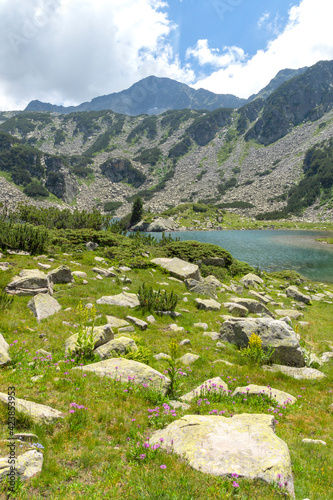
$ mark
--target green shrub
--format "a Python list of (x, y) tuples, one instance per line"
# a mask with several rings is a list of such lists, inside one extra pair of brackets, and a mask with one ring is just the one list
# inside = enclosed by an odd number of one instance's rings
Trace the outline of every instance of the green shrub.
[(212, 244), (208, 243), (204, 243), (188, 240), (190, 241), (178, 241), (165, 245), (165, 250), (168, 257), (177, 257), (186, 261), (191, 262), (195, 262), (204, 260), (206, 258), (213, 257), (217, 257), (224, 258), (225, 262), (225, 267), (229, 267), (232, 263), (233, 259), (230, 253), (217, 245)]
[(10, 308), (12, 305), (14, 298), (13, 296), (9, 295), (5, 292), (2, 290), (0, 290), (0, 312), (5, 311), (5, 310)]
[(169, 294), (167, 291), (162, 291), (159, 289), (158, 291), (154, 291), (152, 287), (147, 288), (144, 282), (139, 288), (138, 293), (138, 298), (140, 303), (140, 307), (149, 311), (153, 310), (158, 311), (173, 311), (177, 304), (179, 297), (172, 290)]
[(49, 192), (46, 188), (46, 187), (42, 185), (38, 182), (36, 181), (32, 181), (25, 187), (23, 191), (27, 196), (32, 197), (47, 197), (49, 196)]
[(198, 213), (202, 213), (207, 212), (208, 209), (207, 206), (198, 203), (194, 203), (192, 206), (193, 211)]
[(30, 224), (15, 224), (5, 221), (0, 221), (0, 247), (4, 249), (8, 248), (22, 250), (34, 254), (43, 253), (46, 249), (49, 239), (48, 231), (43, 227), (36, 227)]
[(293, 285), (298, 284), (301, 282), (306, 282), (307, 280), (306, 278), (297, 272), (293, 270), (282, 270), (284, 271), (279, 271), (271, 273), (269, 273), (269, 277), (270, 276), (277, 279), (282, 279), (287, 281), (291, 284)]
[(249, 273), (255, 273), (255, 269), (251, 266), (245, 262), (239, 261), (235, 259), (234, 259), (232, 264), (231, 265), (228, 270), (231, 276), (241, 276), (245, 275)]
[(104, 204), (104, 210), (105, 212), (109, 212), (114, 213), (121, 205), (122, 207), (122, 202), (117, 202), (119, 201), (114, 202), (110, 201)]
[(228, 273), (226, 268), (220, 267), (221, 266), (216, 266), (201, 264), (200, 267), (200, 272), (203, 277), (212, 276), (210, 275), (214, 276), (221, 281), (224, 281)]

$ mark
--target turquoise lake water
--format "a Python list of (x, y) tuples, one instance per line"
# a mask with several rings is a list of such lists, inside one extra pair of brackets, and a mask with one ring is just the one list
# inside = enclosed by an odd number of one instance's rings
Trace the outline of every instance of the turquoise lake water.
[[(333, 246), (315, 241), (318, 238), (333, 238), (333, 233), (328, 231), (282, 230), (223, 230), (221, 231), (192, 231), (165, 233), (181, 240), (193, 240), (216, 244), (229, 251), (236, 259), (247, 262), (251, 265), (265, 271), (271, 272), (286, 269), (291, 269), (296, 271), (308, 278), (313, 280), (333, 283)], [(159, 239), (163, 233), (149, 233)]]

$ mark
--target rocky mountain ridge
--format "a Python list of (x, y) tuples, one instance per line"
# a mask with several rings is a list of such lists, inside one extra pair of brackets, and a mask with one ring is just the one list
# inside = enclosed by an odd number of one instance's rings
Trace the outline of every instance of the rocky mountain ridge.
[[(129, 211), (134, 197), (139, 194), (151, 210), (158, 212), (183, 202), (227, 203), (242, 201), (248, 203), (248, 208), (241, 214), (253, 216), (259, 213), (285, 208), (289, 190), (304, 176), (303, 161), (309, 148), (325, 143), (333, 136), (333, 113), (332, 108), (333, 62), (320, 62), (277, 88), (266, 100), (258, 98), (236, 110), (221, 108), (211, 112), (199, 110), (169, 110), (160, 115), (127, 116), (108, 111), (71, 113), (67, 114), (27, 112), (0, 116), (0, 132), (16, 137), (26, 147), (32, 147), (40, 152), (43, 175), (29, 180), (40, 184), (54, 194), (48, 201), (60, 204), (69, 203), (87, 209), (97, 206), (102, 211), (108, 202), (118, 202), (118, 216)], [(23, 198), (24, 183), (13, 187), (13, 172), (6, 170), (6, 162), (0, 158), (0, 170), (7, 172), (1, 180), (3, 188), (1, 198), (13, 202)], [(331, 196), (327, 191), (325, 201), (320, 197), (303, 213), (306, 219), (332, 218)], [(29, 164), (21, 168), (29, 171)]]

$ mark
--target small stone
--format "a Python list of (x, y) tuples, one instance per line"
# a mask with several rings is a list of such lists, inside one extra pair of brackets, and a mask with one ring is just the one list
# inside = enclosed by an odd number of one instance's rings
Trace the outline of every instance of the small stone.
[(178, 361), (183, 364), (186, 365), (192, 364), (193, 363), (199, 359), (200, 357), (201, 356), (197, 355), (191, 353), (187, 353), (177, 360)]
[(303, 441), (301, 442), (308, 444), (317, 444), (326, 446), (328, 444), (325, 441), (321, 440), (316, 440), (305, 438), (301, 440)]
[(210, 340), (216, 340), (220, 339), (220, 333), (216, 332), (207, 332), (203, 333), (204, 338), (205, 337), (208, 337), (212, 339)]
[(191, 344), (191, 341), (189, 339), (185, 339), (183, 340), (178, 344), (181, 346), (187, 345)]
[(160, 361), (158, 360), (165, 360), (170, 359), (172, 358), (168, 355), (164, 353), (160, 353), (153, 356), (156, 360)]
[(148, 325), (146, 322), (135, 317), (130, 316), (126, 316), (126, 319), (142, 330), (146, 330)]
[(122, 327), (118, 329), (119, 334), (120, 333), (133, 332), (135, 330), (134, 327), (135, 326), (124, 326), (126, 327)]
[(146, 318), (148, 323), (153, 324), (157, 321), (156, 320), (153, 315), (150, 315)]
[(225, 344), (221, 342), (217, 342), (216, 345), (217, 348), (221, 349), (226, 348), (226, 345)]
[(179, 332), (184, 331), (184, 328), (182, 327), (180, 327), (176, 324), (172, 324), (168, 325), (167, 329), (174, 332)]
[(197, 298), (195, 301), (198, 309), (204, 310), (208, 310), (219, 311), (221, 307), (221, 304), (215, 300), (213, 299), (206, 300)]
[(199, 322), (200, 323), (196, 323), (192, 325), (197, 328), (201, 328), (206, 331), (208, 329), (208, 325), (207, 323), (203, 323)]

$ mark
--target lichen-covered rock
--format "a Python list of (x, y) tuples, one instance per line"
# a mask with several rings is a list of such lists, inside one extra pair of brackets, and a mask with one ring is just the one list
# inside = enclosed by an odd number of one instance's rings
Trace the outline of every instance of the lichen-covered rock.
[(275, 349), (272, 359), (273, 361), (290, 366), (303, 367), (305, 363), (303, 354), (300, 347), (296, 332), (287, 324), (284, 321), (274, 320), (270, 318), (230, 318), (223, 323), (220, 332), (222, 342), (229, 342), (241, 348), (247, 347), (251, 334), (254, 333), (260, 337), (262, 341), (262, 346), (265, 350), (270, 346)]
[(188, 365), (193, 363), (200, 358), (200, 357), (201, 356), (190, 353), (187, 353), (177, 360), (178, 361), (184, 365)]
[(141, 320), (138, 318), (129, 315), (125, 317), (127, 318), (126, 319), (142, 330), (143, 330), (147, 329), (148, 325), (146, 321)]
[(202, 384), (188, 393), (180, 397), (181, 400), (186, 401), (190, 401), (197, 397), (205, 397), (213, 392), (222, 393), (228, 393), (228, 386), (219, 376), (214, 378), (206, 381)]
[(52, 283), (57, 284), (63, 284), (70, 283), (74, 281), (74, 278), (71, 271), (67, 266), (63, 265), (59, 267), (48, 273), (48, 276)]
[(152, 262), (169, 271), (171, 275), (175, 277), (183, 280), (192, 278), (198, 281), (202, 280), (200, 273), (199, 268), (196, 264), (194, 264), (187, 262), (176, 257), (174, 258), (157, 258), (152, 260)]
[[(112, 329), (109, 324), (101, 326), (94, 327), (93, 331), (94, 339), (94, 350), (101, 346), (105, 344), (114, 338), (114, 334)], [(65, 353), (68, 354), (75, 351), (77, 348), (77, 342), (79, 334), (77, 333), (71, 336), (66, 340), (65, 345)], [(91, 331), (91, 327), (87, 327), (87, 334), (89, 335)]]
[(258, 314), (262, 313), (267, 315), (273, 318), (274, 316), (265, 305), (258, 301), (254, 299), (240, 298), (232, 298), (229, 300), (239, 305), (241, 305), (247, 308), (249, 312)]
[(52, 297), (48, 294), (38, 294), (33, 297), (27, 304), (28, 308), (32, 311), (38, 322), (56, 313), (61, 310), (61, 305), (57, 301), (57, 300)]
[(119, 337), (119, 338), (111, 340), (105, 344), (95, 349), (94, 353), (99, 356), (102, 360), (107, 359), (114, 357), (113, 352), (124, 354), (129, 350), (137, 352), (138, 348), (134, 340), (126, 337)]
[(87, 365), (73, 368), (73, 370), (81, 370), (87, 372), (92, 372), (103, 377), (108, 377), (122, 381), (126, 383), (130, 376), (131, 383), (152, 385), (161, 390), (161, 392), (165, 394), (170, 384), (170, 380), (166, 377), (156, 370), (145, 364), (135, 361), (122, 358), (114, 358)]
[(240, 394), (253, 394), (257, 395), (262, 394), (268, 395), (271, 399), (275, 400), (279, 405), (293, 404), (296, 402), (296, 398), (293, 396), (285, 392), (272, 388), (265, 386), (260, 386), (252, 384), (248, 384), (250, 385), (242, 387), (237, 387), (231, 395), (234, 396)]
[(120, 306), (133, 308), (139, 306), (140, 304), (139, 300), (137, 295), (132, 293), (123, 292), (123, 293), (117, 295), (111, 296), (104, 296), (97, 300), (97, 304), (103, 304)]
[(196, 415), (186, 415), (179, 420), (174, 421), (165, 428), (154, 433), (150, 440), (151, 445), (159, 443), (162, 449), (173, 452), (186, 459), (191, 467), (204, 473), (219, 476), (229, 476), (236, 473), (241, 477), (252, 479), (260, 479), (268, 483), (277, 483), (279, 478), (282, 483), (287, 483), (287, 489), (291, 496), (294, 497), (294, 491), (290, 457), (287, 445), (274, 433), (274, 416), (259, 414), (242, 414), (227, 418), (220, 416)]
[[(25, 453), (16, 457), (15, 466), (15, 470), (14, 470), (16, 478), (19, 477), (23, 480), (26, 480), (32, 477), (41, 472), (43, 463), (43, 455), (40, 451), (34, 450), (30, 450)], [(8, 462), (8, 456), (4, 458), (0, 457), (0, 478), (2, 478), (9, 475), (12, 466)]]
[(245, 306), (232, 302), (225, 302), (227, 303), (223, 303), (223, 306), (228, 309), (228, 311), (234, 315), (235, 316), (241, 317), (245, 317), (248, 315), (249, 311)]
[(264, 283), (263, 279), (256, 275), (252, 273), (249, 273), (241, 278), (240, 282), (246, 286), (253, 286), (260, 285)]
[[(17, 398), (15, 398), (15, 407), (17, 411), (29, 416), (35, 423), (46, 424), (52, 423), (58, 420), (63, 417), (63, 413), (48, 406)], [(0, 401), (4, 404), (8, 405), (8, 395), (4, 393), (0, 393)]]
[(186, 279), (185, 282), (187, 288), (190, 292), (195, 293), (201, 295), (206, 295), (215, 299), (217, 298), (216, 292), (216, 288), (215, 284), (204, 281), (198, 281), (194, 279)]
[(286, 316), (292, 319), (296, 320), (305, 315), (299, 311), (290, 309), (278, 309), (274, 311), (277, 316), (282, 316), (286, 317)]

